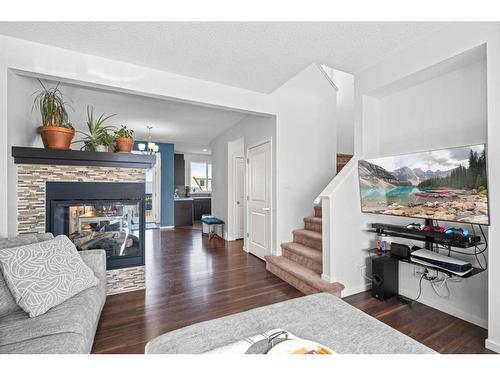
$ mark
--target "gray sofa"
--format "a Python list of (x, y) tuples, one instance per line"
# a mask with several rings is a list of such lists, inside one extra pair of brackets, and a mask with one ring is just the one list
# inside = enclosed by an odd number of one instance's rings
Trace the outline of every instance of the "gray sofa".
[(188, 326), (162, 335), (148, 342), (145, 349), (146, 354), (194, 354), (207, 352), (227, 345), (248, 337), (274, 329), (284, 329), (299, 337), (324, 344), (340, 354), (430, 354), (435, 352), (429, 348), (372, 317), (330, 294), (321, 293), (298, 298), (224, 317)]
[[(0, 270), (0, 353), (90, 353), (94, 337), (102, 308), (106, 298), (106, 255), (104, 250), (89, 250), (80, 252), (82, 259), (94, 272), (100, 283), (96, 286), (82, 292), (38, 317), (31, 318), (16, 305), (6, 285)], [(45, 240), (53, 237), (49, 234), (22, 235), (11, 239), (0, 238), (0, 249), (8, 248)]]

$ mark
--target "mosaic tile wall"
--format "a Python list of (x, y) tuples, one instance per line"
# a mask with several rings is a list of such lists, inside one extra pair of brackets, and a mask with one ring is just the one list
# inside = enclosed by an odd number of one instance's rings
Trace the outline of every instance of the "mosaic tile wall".
[(116, 294), (145, 289), (145, 266), (139, 266), (137, 267), (125, 268), (123, 269), (109, 270), (106, 272), (107, 282), (107, 295), (111, 295)]
[(145, 182), (145, 170), (141, 169), (102, 167), (68, 166), (26, 164), (17, 166), (17, 196), (18, 226), (18, 233), (37, 232), (45, 232), (45, 186), (47, 181), (70, 182)]

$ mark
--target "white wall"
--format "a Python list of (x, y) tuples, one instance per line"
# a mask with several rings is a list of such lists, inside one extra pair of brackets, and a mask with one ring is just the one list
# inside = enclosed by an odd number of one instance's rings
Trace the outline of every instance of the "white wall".
[[(10, 86), (8, 80), (10, 69), (63, 82), (81, 84), (86, 86), (127, 93), (137, 94), (154, 98), (166, 98), (212, 106), (218, 108), (230, 108), (247, 112), (274, 113), (267, 95), (214, 83), (99, 57), (4, 36), (0, 36), (0, 179), (6, 181), (12, 176), (9, 167), (12, 160), (9, 140), (8, 133), (16, 135), (12, 137), (24, 137), (23, 122), (9, 122), (8, 115), (9, 110), (8, 93), (17, 84)], [(0, 184), (0, 236), (14, 235), (16, 231), (15, 214), (10, 203), (15, 197), (15, 191), (10, 181), (9, 184)], [(39, 140), (15, 138), (15, 145), (26, 146), (35, 146)], [(24, 98), (20, 103), (30, 103)]]
[[(212, 214), (228, 222), (230, 208), (228, 198), (233, 194), (227, 189), (232, 177), (231, 153), (239, 154), (243, 148), (245, 158), (247, 148), (260, 142), (265, 140), (272, 139), (273, 144), (272, 155), (272, 168), (276, 171), (276, 149), (275, 145), (276, 133), (276, 118), (251, 115), (248, 115), (230, 129), (217, 137), (212, 141), (210, 145), (212, 152), (212, 174), (213, 178), (212, 185)], [(272, 180), (273, 187), (272, 192), (273, 234), (273, 249), (276, 249), (276, 222), (277, 218), (276, 201), (277, 192), (276, 175), (275, 173)], [(227, 225), (224, 230), (228, 230)], [(240, 143), (243, 138), (242, 144)]]
[[(378, 99), (378, 110), (370, 114), (379, 118), (371, 123), (370, 131), (378, 133), (379, 137), (368, 142), (364, 156), (375, 157), (450, 147), (487, 142), (486, 63), (482, 60)], [(460, 284), (452, 284), (452, 295), (446, 299), (438, 297), (432, 290), (428, 283), (424, 283), (421, 301), (483, 326), (487, 326), (487, 273), (483, 273), (473, 278), (465, 280)], [(400, 268), (400, 293), (414, 298), (418, 292), (418, 277), (413, 275), (413, 267), (401, 263)], [(358, 286), (366, 283), (362, 276), (361, 268), (363, 253), (356, 255), (357, 262), (349, 267), (344, 261), (339, 269), (345, 277), (349, 277), (343, 269), (350, 269), (356, 277), (350, 279), (353, 290), (360, 290)], [(359, 224), (363, 225), (376, 220), (401, 224), (407, 223), (409, 219), (381, 218), (375, 215), (358, 215), (362, 218)], [(356, 184), (357, 174), (355, 170), (349, 184)], [(365, 235), (364, 247), (374, 246)], [(359, 199), (357, 194), (352, 198)], [(405, 240), (398, 240), (400, 244)]]
[[(202, 151), (216, 134), (226, 130), (244, 117), (245, 113), (207, 106), (126, 93), (73, 84), (59, 83), (58, 87), (63, 94), (65, 100), (68, 104), (68, 112), (69, 120), (76, 130), (87, 131), (87, 106), (93, 107), (94, 115), (98, 117), (102, 114), (113, 115), (105, 124), (114, 126), (125, 125), (133, 131), (136, 139), (145, 140), (148, 134), (147, 125), (153, 126), (152, 133), (154, 141), (162, 143), (176, 143), (176, 151), (190, 152), (177, 146), (189, 146), (195, 150), (191, 153), (207, 153)], [(11, 103), (8, 108), (9, 112), (20, 112), (24, 115), (27, 111), (29, 116), (23, 118), (23, 126), (28, 119), (33, 122), (29, 126), (35, 126), (40, 123), (40, 116), (38, 111), (32, 112), (33, 93), (41, 89), (41, 85), (36, 78), (22, 75), (9, 71), (9, 97), (12, 91), (24, 90), (19, 96), (17, 101)], [(58, 83), (55, 81), (41, 80), (47, 88), (53, 87)], [(82, 144), (76, 144), (73, 148), (80, 148)]]
[(354, 81), (355, 77), (351, 74), (335, 69), (331, 69), (331, 78), (332, 80), (338, 88), (337, 97), (337, 153), (354, 154)]
[[(380, 137), (378, 155), (390, 155), (465, 145), (483, 143), (487, 141), (487, 115), (486, 62), (482, 60), (412, 87), (380, 99), (380, 118), (378, 130)], [(370, 154), (370, 149), (365, 151)]]
[[(43, 147), (41, 139), (37, 132), (37, 128), (39, 123), (39, 115), (37, 111), (32, 111), (32, 102), (33, 94), (35, 89), (31, 78), (21, 77), (10, 71), (7, 73), (7, 85), (11, 88), (7, 93), (7, 122), (9, 125), (7, 131), (7, 150), (11, 150), (11, 146), (24, 145), (38, 147)], [(16, 169), (13, 158), (9, 157), (6, 160), (7, 181), (5, 185), (8, 189), (9, 193), (6, 213), (9, 212), (6, 228), (11, 235), (15, 234), (17, 229), (17, 199), (16, 190), (17, 176)]]
[[(278, 244), (292, 240), (292, 229), (303, 228), (303, 218), (313, 214), (313, 201), (333, 177), (336, 172), (336, 92), (317, 65), (313, 64), (291, 79), (270, 95), (278, 114), (277, 119), (277, 183), (278, 189), (276, 210), (278, 214), (276, 237)], [(276, 249), (279, 255), (281, 249)]]
[[(500, 111), (497, 106), (500, 99), (500, 29), (498, 23), (464, 23), (452, 25), (388, 57), (360, 73), (356, 78), (355, 149), (358, 156), (366, 157), (439, 148), (474, 143), (488, 140), (489, 180), (489, 192), (497, 192), (500, 188), (500, 170), (495, 167), (500, 160)], [(358, 250), (371, 246), (370, 239), (362, 230), (367, 223), (378, 221), (389, 222), (402, 220), (359, 213), (359, 199), (356, 165), (352, 164), (333, 189), (332, 198), (331, 228), (352, 239), (349, 249), (345, 249), (345, 241), (332, 240), (333, 277), (346, 284), (346, 291), (362, 290), (366, 284), (360, 270), (367, 257)], [(452, 297), (448, 299), (437, 298), (426, 284), (421, 301), (480, 325), (484, 325), (487, 320), (489, 338), (487, 342), (490, 348), (500, 351), (500, 254), (492, 250), (488, 253), (489, 271), (452, 286)], [(445, 61), (485, 44), (486, 52), (486, 66), (479, 62), (423, 79), (438, 64), (450, 65)], [(490, 193), (491, 223), (489, 230), (490, 249), (495, 249), (500, 242), (500, 212), (494, 207), (500, 207), (500, 197), (494, 193)], [(401, 288), (413, 298), (416, 294), (417, 279), (405, 273), (406, 266), (402, 266)], [(350, 207), (358, 207), (344, 219), (338, 213)]]
[[(464, 67), (380, 99), (379, 144), (378, 156), (411, 152), (487, 142), (486, 60), (480, 60)], [(434, 293), (429, 283), (423, 283), (422, 301), (430, 305), (483, 326), (487, 327), (487, 272), (452, 285), (450, 298), (441, 298)], [(413, 274), (414, 267), (400, 263), (400, 292), (412, 298), (418, 294), (418, 277)], [(463, 257), (457, 254), (452, 255), (475, 263), (474, 257)], [(393, 221), (402, 225), (408, 221), (399, 219)], [(441, 293), (446, 294), (444, 289)], [(397, 241), (401, 243), (408, 241)]]
[[(276, 116), (277, 125), (275, 146), (276, 160), (281, 161), (276, 166), (277, 179), (276, 208), (277, 229), (275, 244), (290, 240), (292, 230), (302, 226), (302, 217), (312, 214), (312, 201), (335, 173), (334, 156), (336, 152), (335, 121), (335, 93), (316, 65), (309, 66), (273, 93), (265, 94), (223, 85), (121, 62), (0, 35), (0, 179), (8, 181), (8, 165), (12, 160), (7, 138), (7, 128), (15, 130), (20, 124), (9, 122), (7, 118), (8, 107), (7, 96), (9, 89), (7, 78), (9, 70), (19, 71), (23, 73), (63, 82), (157, 98), (165, 98), (221, 108), (235, 109), (243, 112)], [(8, 225), (9, 219), (15, 216), (15, 211), (7, 210), (9, 199), (15, 199), (15, 190), (7, 184), (1, 184), (0, 192), (0, 235), (15, 234), (15, 225)], [(17, 145), (31, 146), (30, 142)], [(301, 176), (297, 180), (291, 176)]]

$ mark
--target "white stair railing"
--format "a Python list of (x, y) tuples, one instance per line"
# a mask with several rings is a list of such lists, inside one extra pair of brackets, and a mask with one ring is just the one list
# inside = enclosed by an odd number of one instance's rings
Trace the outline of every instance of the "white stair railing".
[(348, 180), (352, 180), (352, 175), (356, 173), (359, 157), (353, 156), (335, 177), (331, 181), (314, 201), (315, 204), (321, 204), (322, 208), (322, 257), (323, 268), (322, 277), (325, 281), (333, 283), (342, 280), (337, 280), (334, 269), (333, 256), (333, 232), (334, 230), (332, 221), (335, 197), (336, 192), (341, 188), (344, 187)]

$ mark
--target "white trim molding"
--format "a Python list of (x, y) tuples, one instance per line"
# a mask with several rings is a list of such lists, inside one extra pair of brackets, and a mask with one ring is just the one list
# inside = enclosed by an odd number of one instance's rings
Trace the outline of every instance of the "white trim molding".
[(331, 70), (333, 71), (334, 69), (325, 65), (319, 64), (315, 64), (323, 74), (328, 81), (331, 85), (335, 91), (339, 91), (339, 90), (338, 86), (334, 83), (332, 78), (327, 70)]
[(366, 283), (368, 284), (359, 285), (354, 287), (350, 287), (343, 290), (342, 290), (341, 294), (341, 298), (343, 298), (359, 293), (364, 292), (371, 289), (371, 283)]
[(500, 353), (500, 343), (497, 343), (489, 339), (486, 339), (485, 342), (485, 347), (488, 349), (493, 351), (497, 353)]
[[(434, 308), (443, 312), (461, 319), (481, 327), (486, 329), (488, 328), (488, 324), (487, 320), (480, 318), (448, 305), (440, 303), (434, 300), (429, 299), (422, 295), (421, 295), (418, 302)], [(400, 289), (398, 294), (405, 296), (411, 296), (415, 294), (415, 292), (410, 290)]]

